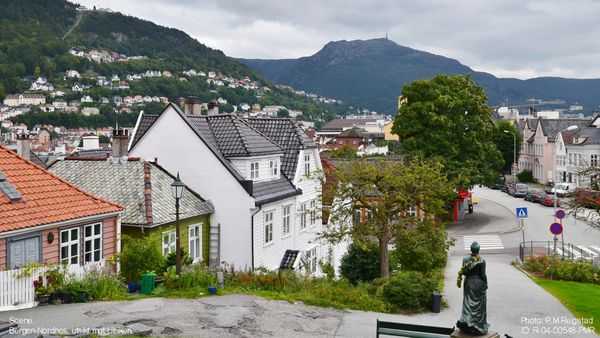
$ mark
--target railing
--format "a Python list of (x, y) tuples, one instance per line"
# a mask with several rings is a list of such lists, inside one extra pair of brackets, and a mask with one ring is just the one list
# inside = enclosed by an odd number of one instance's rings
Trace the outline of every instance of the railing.
[[(54, 267), (50, 266), (44, 266), (29, 271), (25, 274), (23, 269), (16, 269), (0, 271), (0, 311), (6, 311), (32, 307), (36, 306), (34, 282), (41, 275)], [(100, 263), (86, 264), (85, 266), (73, 265), (69, 265), (65, 266), (63, 271), (67, 280), (81, 280), (89, 272), (93, 270), (101, 270), (105, 265), (105, 261), (98, 262)]]
[(563, 258), (564, 259), (571, 259), (573, 260), (580, 259), (592, 261), (596, 258), (598, 258), (598, 254), (590, 250), (583, 246), (580, 246), (569, 243), (565, 243), (561, 241), (529, 241), (525, 242), (521, 242), (519, 246), (519, 256), (522, 262), (526, 257), (533, 256), (538, 256), (551, 255)]

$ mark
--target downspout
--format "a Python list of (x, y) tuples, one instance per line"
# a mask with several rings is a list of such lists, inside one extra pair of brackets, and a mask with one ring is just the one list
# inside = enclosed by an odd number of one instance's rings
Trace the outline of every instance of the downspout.
[(262, 205), (260, 205), (258, 209), (258, 210), (251, 215), (251, 269), (254, 270), (254, 224), (254, 217), (257, 213), (261, 211), (262, 207)]

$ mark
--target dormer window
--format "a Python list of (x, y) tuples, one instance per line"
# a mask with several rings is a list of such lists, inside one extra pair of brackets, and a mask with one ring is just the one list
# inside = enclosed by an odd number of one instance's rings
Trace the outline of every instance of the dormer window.
[(251, 172), (251, 179), (258, 179), (259, 177), (259, 163), (257, 162), (253, 162), (252, 161), (250, 170)]
[(278, 176), (278, 161), (271, 161), (269, 162), (270, 174), (272, 176)]
[(310, 177), (310, 155), (305, 155), (304, 158), (304, 175), (308, 177)]

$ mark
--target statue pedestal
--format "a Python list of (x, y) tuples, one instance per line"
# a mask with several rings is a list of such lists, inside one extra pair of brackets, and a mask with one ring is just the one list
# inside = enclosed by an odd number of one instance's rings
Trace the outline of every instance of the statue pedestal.
[(459, 329), (455, 329), (455, 331), (451, 334), (451, 338), (500, 338), (498, 332), (494, 332), (488, 331), (488, 333), (484, 335), (471, 335), (461, 331)]

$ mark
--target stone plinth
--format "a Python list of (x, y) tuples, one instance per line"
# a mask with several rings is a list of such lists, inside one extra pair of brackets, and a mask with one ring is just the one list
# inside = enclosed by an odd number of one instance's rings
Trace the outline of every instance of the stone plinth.
[(490, 330), (487, 334), (483, 335), (471, 335), (461, 331), (459, 329), (455, 329), (455, 331), (451, 334), (451, 338), (500, 338), (498, 332), (490, 332)]

